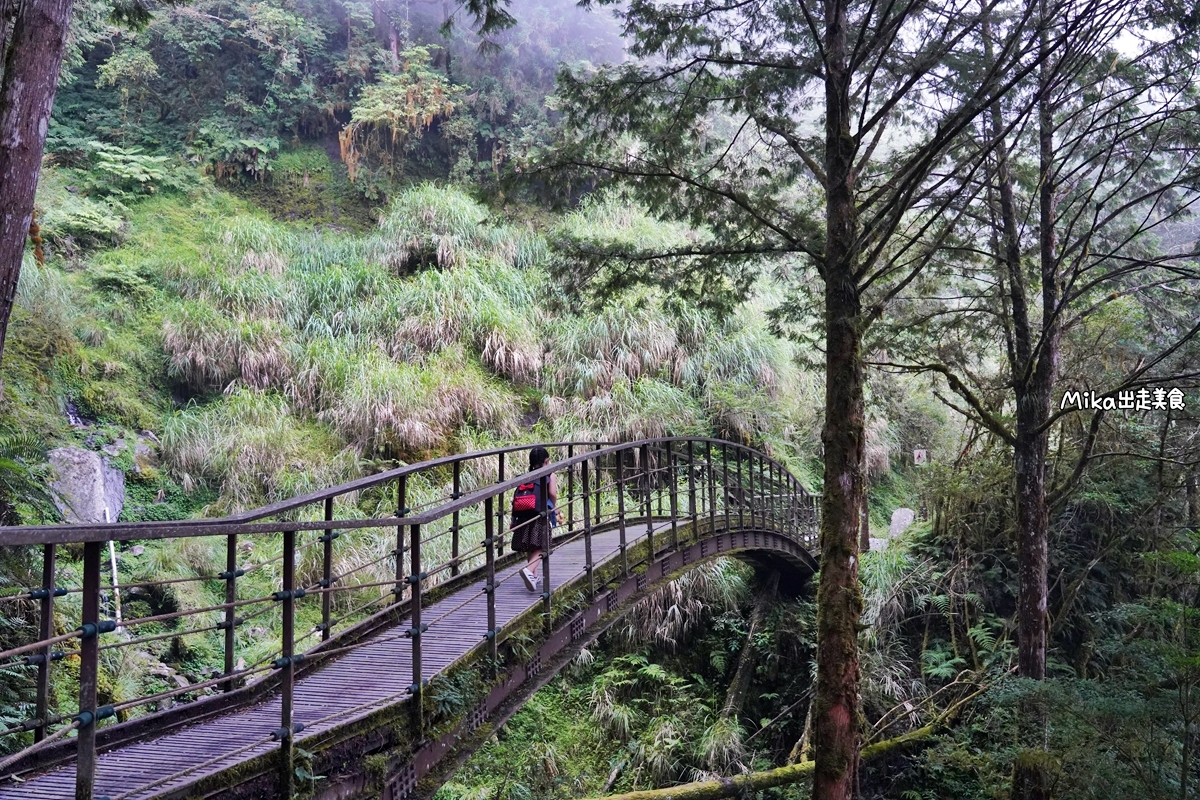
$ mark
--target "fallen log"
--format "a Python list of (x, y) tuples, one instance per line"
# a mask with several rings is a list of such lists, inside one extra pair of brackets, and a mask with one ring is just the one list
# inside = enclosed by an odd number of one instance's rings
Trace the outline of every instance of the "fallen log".
[[(796, 783), (804, 779), (814, 771), (815, 764), (812, 760), (761, 772), (690, 783), (661, 789), (637, 791), (604, 797), (597, 800), (710, 800), (743, 796), (770, 788)], [(886, 755), (931, 737), (939, 726), (935, 723), (882, 742), (870, 745), (862, 749), (860, 759), (864, 762)]]

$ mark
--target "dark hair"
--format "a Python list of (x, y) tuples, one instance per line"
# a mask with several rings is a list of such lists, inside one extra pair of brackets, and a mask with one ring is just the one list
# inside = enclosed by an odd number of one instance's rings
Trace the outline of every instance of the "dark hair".
[(539, 468), (545, 464), (550, 458), (549, 454), (545, 447), (537, 446), (530, 451), (530, 469), (531, 471)]

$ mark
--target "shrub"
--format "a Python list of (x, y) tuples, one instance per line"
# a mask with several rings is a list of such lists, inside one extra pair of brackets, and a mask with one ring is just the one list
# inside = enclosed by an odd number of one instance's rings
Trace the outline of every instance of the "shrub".
[(280, 142), (276, 137), (257, 137), (237, 132), (224, 121), (219, 119), (205, 120), (197, 129), (195, 136), (189, 147), (193, 160), (202, 165), (205, 171), (213, 173), (218, 180), (240, 183), (264, 180), (269, 173), (274, 158), (279, 154)]
[(36, 205), (42, 236), (55, 246), (69, 250), (74, 245), (93, 246), (118, 243), (125, 227), (121, 206), (110, 201), (84, 196), (78, 185), (78, 171), (48, 167), (43, 170), (38, 185)]

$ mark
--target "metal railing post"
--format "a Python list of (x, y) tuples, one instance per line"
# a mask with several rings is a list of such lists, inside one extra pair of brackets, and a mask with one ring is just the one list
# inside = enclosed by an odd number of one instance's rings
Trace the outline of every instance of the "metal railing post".
[(537, 511), (543, 522), (542, 530), (541, 567), (543, 612), (545, 633), (548, 637), (552, 631), (552, 619), (550, 571), (550, 552), (552, 542), (550, 512), (548, 500), (549, 482), (549, 476), (544, 476), (540, 479), (541, 487), (537, 501), (538, 507)]
[(420, 524), (412, 524), (410, 528), (410, 545), (411, 573), (408, 577), (411, 587), (411, 627), (409, 632), (412, 642), (412, 669), (413, 681), (410, 687), (413, 706), (413, 721), (417, 741), (423, 741), (424, 735), (422, 656), (421, 644), (423, 629), (421, 619), (422, 605)]
[[(40, 601), (39, 638), (45, 640), (53, 637), (53, 612), (56, 587), (56, 544), (50, 543), (43, 545), (42, 594)], [(46, 735), (49, 716), (49, 706), (51, 651), (51, 645), (45, 645), (40, 652), (41, 660), (38, 665), (37, 682), (36, 712), (38, 724), (34, 731), (34, 742), (40, 742)]]
[(773, 466), (774, 472), (775, 473), (773, 495), (775, 522), (778, 529), (783, 527), (782, 520), (785, 515), (784, 491), (785, 487), (782, 471), (779, 466)]
[(493, 504), (495, 499), (488, 497), (484, 502), (485, 537), (486, 557), (486, 579), (485, 588), (487, 608), (487, 631), (485, 635), (489, 643), (489, 658), (492, 663), (493, 676), (499, 670), (498, 657), (498, 637), (496, 627), (496, 611), (495, 600), (496, 584), (495, 561), (495, 522)]
[(746, 475), (747, 490), (749, 499), (749, 524), (751, 528), (756, 527), (756, 511), (760, 511), (759, 507), (759, 503), (756, 496), (756, 492), (761, 490), (756, 488), (755, 475), (756, 469), (758, 465), (758, 460), (752, 451), (748, 451), (742, 455), (748, 457), (748, 463), (746, 457), (741, 460), (747, 462), (745, 471)]
[(668, 476), (669, 508), (671, 519), (671, 531), (672, 549), (677, 550), (679, 546), (678, 522), (679, 508), (677, 471), (676, 459), (674, 452), (673, 443), (669, 443), (667, 452)]
[(710, 536), (716, 533), (716, 517), (717, 513), (716, 490), (716, 483), (714, 459), (714, 451), (710, 444), (706, 443), (707, 478), (706, 483), (707, 487), (708, 499), (709, 532)]
[[(567, 523), (566, 527), (568, 531), (573, 531), (575, 522), (575, 514), (574, 510), (575, 498), (575, 468), (573, 464), (568, 470), (567, 479)], [(569, 443), (567, 455), (568, 459), (574, 458), (574, 445)]]
[[(326, 642), (331, 636), (332, 583), (333, 541), (335, 537), (332, 528), (325, 528), (323, 536), (323, 557), (321, 586), (323, 590), (322, 601), (321, 639)], [(324, 518), (326, 522), (332, 522), (333, 516), (334, 498), (330, 497), (325, 500), (324, 507)]]
[(619, 548), (622, 580), (628, 577), (628, 566), (626, 532), (625, 511), (624, 463), (624, 451), (616, 452), (616, 490), (618, 506), (618, 516)]
[(592, 528), (589, 501), (589, 460), (583, 460), (581, 467), (582, 493), (582, 506), (584, 533), (585, 563), (585, 569), (588, 585), (588, 595), (589, 601), (594, 600), (595, 596), (592, 555)]
[(689, 513), (691, 519), (692, 531), (693, 537), (697, 535), (696, 529), (698, 521), (697, 496), (696, 476), (695, 471), (696, 466), (695, 457), (695, 444), (694, 440), (689, 439), (687, 459), (688, 481)]
[(740, 448), (736, 448), (737, 458), (737, 478), (739, 499), (738, 508), (738, 520), (739, 528), (744, 530), (746, 526), (745, 523), (746, 497), (747, 493), (743, 473), (743, 460)]
[[(403, 600), (404, 588), (406, 575), (405, 570), (405, 562), (406, 538), (404, 525), (396, 525), (395, 574), (394, 603), (398, 604)], [(407, 475), (401, 475), (397, 480), (397, 492), (396, 496), (397, 516), (402, 519), (408, 516), (410, 510), (407, 506)]]
[[(456, 509), (452, 514), (452, 548), (450, 572), (451, 577), (457, 576), (460, 571), (459, 559), (460, 549), (460, 512)], [(452, 500), (456, 501), (461, 495), (461, 461), (457, 460), (453, 462), (453, 477)]]
[[(237, 598), (236, 579), (240, 576), (237, 567), (237, 534), (231, 534), (226, 536), (226, 568), (222, 576), (225, 580), (225, 609), (222, 623), (224, 630), (223, 642), (224, 652), (224, 676), (231, 676), (235, 668), (236, 632), (237, 619), (235, 603)], [(232, 691), (235, 687), (235, 681), (231, 678), (223, 684), (224, 692)]]
[[(600, 525), (602, 522), (602, 502), (603, 480), (603, 468), (599, 459), (597, 459), (596, 470), (596, 480), (595, 521), (594, 525)], [(602, 447), (596, 444), (595, 451), (599, 451)]]
[[(657, 514), (660, 518), (664, 512), (663, 501), (664, 503), (662, 479), (648, 484), (651, 488), (657, 483)], [(669, 441), (666, 445), (667, 453), (664, 462), (670, 464), (670, 448), (671, 444)], [(670, 470), (668, 469), (666, 474), (670, 476)], [(653, 475), (653, 471), (650, 473)]]
[(721, 446), (721, 506), (725, 513), (725, 530), (729, 529), (732, 522), (732, 514), (730, 511), (730, 450), (723, 440)]
[(643, 464), (643, 471), (645, 478), (645, 485), (643, 505), (646, 521), (646, 533), (649, 554), (648, 563), (652, 561), (655, 553), (653, 523), (652, 488), (653, 477), (650, 466), (649, 445), (643, 445), (641, 449), (641, 456)]
[(804, 538), (801, 528), (801, 520), (802, 514), (801, 510), (802, 498), (797, 486), (794, 483), (792, 488), (793, 508), (793, 525), (798, 537), (802, 542)]
[(760, 526), (766, 528), (771, 524), (772, 503), (771, 467), (765, 458), (759, 457), (759, 480), (761, 488), (762, 500), (760, 515)]
[[(502, 555), (504, 547), (504, 537), (505, 525), (504, 521), (505, 493), (501, 492), (497, 495), (496, 502), (496, 518), (497, 522), (496, 529), (498, 533), (497, 550), (497, 556)], [(505, 453), (501, 452), (498, 458), (498, 483), (503, 483), (505, 480)]]
[(768, 462), (767, 465), (767, 520), (773, 528), (775, 524), (775, 464)]
[(278, 596), (282, 603), (281, 608), (282, 623), (281, 632), (281, 729), (278, 733), (280, 740), (281, 798), (291, 798), (294, 794), (295, 775), (293, 769), (294, 741), (294, 729), (293, 724), (295, 668), (294, 661), (295, 577), (296, 531), (283, 531), (282, 590)]
[(84, 547), (81, 627), (79, 689), (76, 771), (76, 800), (93, 800), (96, 756), (98, 653), (101, 542), (86, 542)]

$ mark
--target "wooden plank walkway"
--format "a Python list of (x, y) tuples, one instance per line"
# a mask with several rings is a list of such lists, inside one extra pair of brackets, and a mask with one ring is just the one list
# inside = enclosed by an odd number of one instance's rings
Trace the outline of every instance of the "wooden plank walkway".
[[(265, 739), (280, 726), (280, 698), (275, 696), (253, 706), (167, 734), (161, 738), (119, 747), (99, 755), (94, 797), (115, 800), (143, 800), (184, 788), (199, 779), (279, 748), (279, 743)], [(402, 634), (412, 624), (407, 618), (394, 627), (380, 631), (363, 646), (335, 659), (295, 683), (294, 720), (306, 726), (296, 739), (302, 749), (306, 739), (354, 721), (406, 698), (412, 681), (412, 641)], [(487, 625), (484, 577), (422, 610), (422, 622), (430, 626), (422, 640), (423, 673), (431, 678), (482, 642)], [(0, 800), (70, 800), (75, 797), (75, 767), (68, 765), (0, 787)], [(540, 595), (527, 590), (518, 573), (519, 565), (497, 572), (496, 619), (501, 629), (540, 601)], [(551, 586), (556, 589), (586, 574), (583, 538), (554, 549), (550, 562)], [(619, 532), (612, 530), (593, 533), (592, 546), (596, 567), (619, 556)], [(627, 528), (627, 544), (631, 546), (646, 536), (644, 522)], [(670, 522), (656, 522), (655, 531), (670, 530)]]

